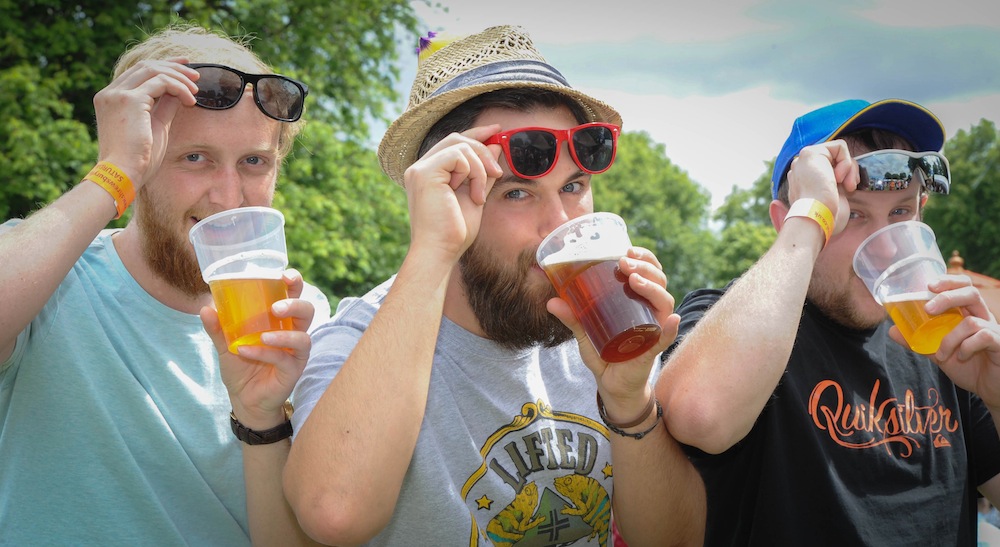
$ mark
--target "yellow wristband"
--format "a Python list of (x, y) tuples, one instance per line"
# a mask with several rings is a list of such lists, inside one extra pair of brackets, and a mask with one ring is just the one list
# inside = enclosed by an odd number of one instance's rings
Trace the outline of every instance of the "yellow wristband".
[(804, 217), (809, 218), (816, 222), (822, 230), (825, 237), (824, 242), (824, 247), (832, 235), (834, 227), (834, 218), (830, 209), (824, 204), (818, 200), (810, 198), (796, 200), (791, 206), (785, 218), (786, 222), (790, 217)]
[(117, 213), (115, 219), (119, 219), (135, 198), (134, 187), (129, 177), (115, 165), (106, 161), (100, 161), (94, 167), (82, 180), (91, 181), (106, 190), (113, 197)]

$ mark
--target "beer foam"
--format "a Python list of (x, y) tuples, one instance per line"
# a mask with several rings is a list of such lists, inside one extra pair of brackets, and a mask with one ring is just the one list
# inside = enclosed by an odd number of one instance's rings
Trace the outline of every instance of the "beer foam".
[(250, 269), (241, 272), (212, 275), (207, 281), (209, 283), (218, 281), (233, 280), (245, 280), (249, 279), (272, 280), (281, 279), (282, 273), (271, 269)]
[(287, 265), (287, 256), (283, 253), (271, 250), (256, 250), (236, 254), (217, 261), (203, 269), (203, 278), (208, 282), (221, 279), (278, 279)]
[(912, 292), (888, 296), (882, 300), (883, 304), (913, 301), (927, 301), (936, 296), (935, 293), (928, 291), (920, 291), (916, 292)]
[[(599, 232), (600, 227), (589, 224), (583, 224), (563, 236), (562, 240), (564, 244), (562, 248), (546, 256), (540, 263), (541, 267), (574, 262), (593, 262), (615, 260), (624, 255), (631, 245), (627, 233), (624, 229), (608, 231), (606, 225), (604, 233)], [(542, 242), (543, 247), (549, 244), (551, 240), (547, 238)]]
[(625, 254), (621, 252), (615, 253), (608, 252), (600, 253), (601, 249), (572, 248), (568, 250), (564, 249), (550, 255), (545, 258), (540, 265), (543, 267), (549, 267), (561, 264), (579, 262), (599, 262), (616, 260)]

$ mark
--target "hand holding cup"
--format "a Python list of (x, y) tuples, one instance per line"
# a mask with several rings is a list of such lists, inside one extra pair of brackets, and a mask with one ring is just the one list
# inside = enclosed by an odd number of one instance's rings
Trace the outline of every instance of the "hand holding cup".
[(288, 262), (284, 231), (284, 218), (280, 211), (265, 207), (243, 207), (218, 213), (201, 220), (190, 230), (189, 237), (194, 246), (203, 277), (209, 285), (230, 352), (235, 353), (240, 345), (261, 345), (261, 333), (269, 331), (293, 329), (291, 319), (275, 317), (271, 309), (273, 303), (288, 298), (287, 284), (281, 279)]
[(928, 355), (936, 353), (943, 337), (962, 321), (964, 316), (958, 308), (951, 308), (933, 316), (925, 310), (926, 303), (936, 295), (927, 287), (946, 273), (946, 265), (936, 243), (935, 235), (929, 226), (919, 221), (906, 221), (891, 224), (878, 230), (865, 239), (856, 251), (853, 261), (855, 273), (863, 280), (875, 299), (884, 306), (905, 340), (915, 352)]
[(631, 246), (625, 223), (620, 217), (611, 213), (593, 213), (574, 218), (557, 228), (544, 239), (536, 253), (536, 261), (546, 273), (562, 299), (566, 301), (581, 324), (603, 360), (610, 363), (627, 361), (642, 354), (658, 342), (662, 330), (648, 302), (629, 287), (627, 277), (618, 270), (618, 262)]

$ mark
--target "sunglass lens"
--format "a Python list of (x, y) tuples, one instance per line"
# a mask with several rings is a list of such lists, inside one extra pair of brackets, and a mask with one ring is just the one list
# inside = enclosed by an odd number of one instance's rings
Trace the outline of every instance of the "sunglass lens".
[(940, 157), (934, 156), (924, 156), (922, 167), (925, 173), (925, 186), (930, 190), (939, 193), (948, 194), (950, 190), (950, 175), (948, 167)]
[(583, 128), (573, 133), (573, 146), (581, 167), (589, 171), (599, 172), (608, 168), (614, 156), (614, 135), (609, 128), (597, 126)]
[(243, 81), (239, 75), (224, 69), (216, 67), (200, 67), (196, 69), (201, 75), (197, 83), (198, 91), (195, 96), (198, 105), (211, 109), (223, 109), (231, 107), (240, 99), (243, 89)]
[(510, 161), (511, 167), (523, 177), (535, 177), (547, 172), (552, 166), (556, 154), (557, 138), (552, 134), (546, 131), (531, 130), (514, 133), (509, 139)]
[[(918, 180), (930, 191), (945, 194), (949, 193), (950, 185), (950, 174), (945, 160), (938, 155), (930, 154), (914, 157), (914, 154), (891, 152), (877, 152), (861, 156), (858, 160), (860, 179), (857, 189), (862, 190), (899, 190), (908, 188), (911, 182)], [(919, 179), (914, 179), (915, 174), (919, 174)]]
[(290, 80), (278, 77), (264, 77), (259, 80), (256, 87), (257, 98), (262, 109), (271, 116), (281, 120), (292, 121), (296, 120), (301, 116), (304, 96), (301, 89)]

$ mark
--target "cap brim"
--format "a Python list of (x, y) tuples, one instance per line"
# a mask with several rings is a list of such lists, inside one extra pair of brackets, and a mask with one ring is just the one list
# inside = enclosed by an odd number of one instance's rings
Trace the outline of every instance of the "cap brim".
[(888, 99), (873, 103), (858, 112), (829, 135), (823, 142), (835, 139), (842, 134), (864, 128), (873, 128), (892, 132), (904, 138), (912, 144), (917, 152), (930, 151), (940, 151), (945, 141), (945, 129), (939, 119), (927, 109), (915, 103), (896, 99)]

